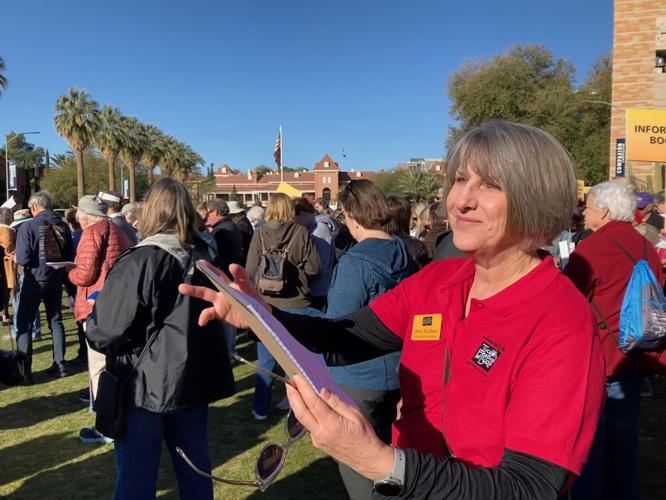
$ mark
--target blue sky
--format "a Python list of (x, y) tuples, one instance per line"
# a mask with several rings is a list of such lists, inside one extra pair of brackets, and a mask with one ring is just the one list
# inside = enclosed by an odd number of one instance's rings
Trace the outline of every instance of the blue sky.
[[(265, 0), (113, 0), (24, 0), (20, 2), (2, 1), (0, 56), (5, 59), (9, 86), (0, 98), (0, 132), (41, 130), (29, 140), (58, 154), (69, 148), (53, 129), (54, 101), (71, 86), (84, 88), (101, 104), (118, 106), (123, 113), (153, 124), (189, 145), (217, 167), (224, 162), (243, 171), (261, 164), (274, 165), (272, 153), (280, 121), (284, 132), (284, 163), (311, 167), (327, 152), (346, 169), (373, 170), (390, 167), (411, 157), (438, 157), (444, 154), (443, 144), (450, 121), (446, 87), (447, 79), (465, 62), (501, 53), (514, 44), (540, 43), (574, 64), (580, 82), (596, 58), (612, 48), (612, 3), (608, 0), (508, 1), (284, 0), (280, 2)], [(340, 158), (343, 147), (348, 159)]]

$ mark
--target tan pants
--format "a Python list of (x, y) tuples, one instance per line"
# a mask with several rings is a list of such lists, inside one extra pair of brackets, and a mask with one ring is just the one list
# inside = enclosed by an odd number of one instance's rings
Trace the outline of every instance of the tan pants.
[[(89, 382), (91, 401), (91, 410), (96, 394), (98, 385), (99, 377), (106, 364), (106, 356), (92, 349), (86, 340), (87, 347)], [(83, 325), (84, 333), (86, 330), (86, 324), (84, 321)]]

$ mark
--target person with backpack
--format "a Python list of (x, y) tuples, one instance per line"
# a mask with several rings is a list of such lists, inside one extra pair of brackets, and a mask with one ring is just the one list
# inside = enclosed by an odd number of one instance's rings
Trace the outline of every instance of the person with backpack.
[(46, 373), (55, 377), (63, 377), (68, 375), (65, 365), (65, 333), (61, 315), (62, 288), (65, 269), (50, 267), (46, 262), (63, 262), (72, 260), (72, 242), (69, 227), (52, 209), (52, 200), (48, 193), (41, 191), (32, 195), (27, 203), (33, 218), (22, 224), (18, 230), (16, 246), (16, 261), (19, 266), (23, 266), (23, 282), (21, 286), (20, 299), (16, 314), (17, 336), (17, 351), (25, 355), (21, 367), (25, 383), (30, 385), (33, 381), (32, 370), (32, 334), (33, 326), (40, 302), (44, 302), (48, 324), (53, 337), (53, 363)]
[[(143, 238), (139, 244), (119, 257), (111, 269), (87, 323), (87, 338), (93, 348), (107, 356), (107, 369), (120, 365), (132, 368), (127, 382), (125, 432), (114, 440), (117, 473), (114, 499), (140, 499), (155, 498), (163, 441), (171, 457), (181, 499), (213, 500), (212, 481), (195, 474), (175, 450), (179, 446), (203, 471), (211, 472), (207, 425), (209, 403), (233, 395), (235, 387), (224, 338), (218, 326), (198, 327), (197, 320), (206, 303), (178, 294), (178, 285), (183, 282), (204, 285), (208, 280), (193, 266), (197, 259), (204, 259), (218, 265), (220, 261), (211, 258), (207, 245), (199, 238), (194, 206), (183, 183), (170, 178), (162, 178), (153, 184), (148, 192), (140, 227)], [(101, 378), (96, 403), (97, 423), (107, 421), (104, 400), (109, 401)]]
[(640, 498), (638, 460), (638, 424), (641, 384), (646, 371), (663, 371), (665, 358), (662, 352), (633, 352), (628, 356), (620, 348), (621, 313), (627, 287), (637, 261), (646, 260), (661, 289), (664, 278), (660, 260), (653, 246), (632, 227), (637, 200), (633, 187), (613, 182), (605, 182), (590, 188), (584, 212), (585, 228), (594, 231), (591, 235), (580, 242), (571, 256), (564, 272), (589, 301), (597, 317), (605, 357), (607, 399), (588, 462), (573, 487), (572, 494), (573, 499), (617, 498), (627, 500)]
[[(254, 232), (250, 245), (247, 262), (247, 272), (252, 277), (265, 301), (277, 307), (296, 312), (311, 306), (310, 282), (319, 275), (321, 266), (320, 259), (316, 246), (307, 229), (294, 221), (294, 208), (291, 199), (284, 193), (275, 193), (270, 197), (265, 216), (265, 223)], [(255, 388), (253, 408), (253, 414), (256, 420), (261, 421), (266, 420), (269, 412), (273, 378), (258, 370), (255, 374)], [(258, 367), (270, 371), (274, 370), (276, 363), (274, 358), (261, 342), (257, 342)]]

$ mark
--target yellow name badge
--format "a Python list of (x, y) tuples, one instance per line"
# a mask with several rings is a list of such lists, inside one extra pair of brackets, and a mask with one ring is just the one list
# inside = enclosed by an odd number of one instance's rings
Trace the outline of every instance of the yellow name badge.
[(428, 314), (424, 315), (415, 315), (413, 318), (411, 340), (420, 341), (426, 341), (439, 340), (441, 332), (442, 318), (442, 314)]

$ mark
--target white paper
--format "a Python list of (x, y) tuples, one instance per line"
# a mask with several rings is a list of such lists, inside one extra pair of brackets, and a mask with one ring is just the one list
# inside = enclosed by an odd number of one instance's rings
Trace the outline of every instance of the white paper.
[(16, 202), (14, 199), (14, 195), (13, 195), (3, 203), (0, 207), (1, 208), (7, 208), (11, 210), (12, 209), (16, 206)]
[(64, 261), (62, 262), (46, 262), (46, 265), (55, 269), (59, 269), (64, 268), (68, 266), (72, 267), (76, 267), (76, 264), (72, 261)]

